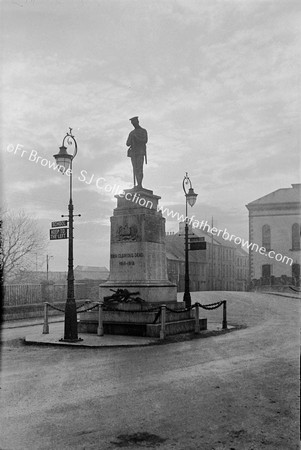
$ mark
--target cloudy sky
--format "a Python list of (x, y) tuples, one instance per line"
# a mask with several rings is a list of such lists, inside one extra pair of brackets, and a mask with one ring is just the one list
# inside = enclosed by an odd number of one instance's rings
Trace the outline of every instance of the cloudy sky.
[[(70, 0), (1, 0), (2, 80), (1, 134), (4, 195), (2, 199), (8, 208), (16, 210), (22, 209), (38, 220), (47, 237), (51, 223), (67, 213), (68, 196), (68, 178), (40, 164), (42, 159), (52, 162), (66, 132), (71, 126), (79, 147), (74, 164), (74, 211), (83, 215), (75, 220), (75, 265), (109, 265), (110, 216), (117, 202), (113, 194), (98, 188), (95, 181), (101, 177), (101, 187), (105, 184), (127, 188), (132, 186), (131, 160), (126, 157), (125, 141), (132, 128), (128, 118), (137, 115), (149, 134), (148, 164), (145, 168), (144, 186), (161, 196), (161, 204), (183, 214), (185, 205), (182, 181), (187, 170), (198, 198), (191, 212), (200, 220), (214, 218), (215, 225), (243, 238), (248, 238), (248, 214), (246, 204), (277, 189), (300, 182), (300, 116), (298, 111), (300, 66), (300, 2), (287, 0)], [(67, 270), (67, 241), (50, 241), (47, 253), (53, 256), (50, 270)], [(166, 231), (178, 231), (178, 221), (167, 219)], [(79, 176), (82, 170), (86, 171), (86, 183)]]

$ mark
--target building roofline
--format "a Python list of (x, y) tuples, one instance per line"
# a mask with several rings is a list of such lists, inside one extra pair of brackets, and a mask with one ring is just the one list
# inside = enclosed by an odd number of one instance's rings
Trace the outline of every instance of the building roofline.
[[(296, 183), (291, 185), (291, 187), (287, 188), (280, 188), (265, 195), (245, 205), (248, 210), (258, 208), (256, 207), (262, 206), (266, 208), (269, 207), (278, 207), (285, 205), (290, 205), (294, 207), (301, 204), (301, 183)], [(298, 201), (296, 196), (300, 199)]]

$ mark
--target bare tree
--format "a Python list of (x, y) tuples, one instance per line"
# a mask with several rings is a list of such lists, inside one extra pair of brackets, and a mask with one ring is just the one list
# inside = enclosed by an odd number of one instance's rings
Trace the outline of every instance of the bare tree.
[(37, 256), (45, 251), (47, 244), (46, 238), (43, 234), (36, 221), (28, 216), (24, 211), (15, 212), (9, 211), (3, 211), (1, 219), (2, 226), (1, 233), (1, 248), (2, 246), (1, 257), (2, 269), (5, 279), (8, 279), (13, 277), (19, 272), (23, 270), (31, 270), (34, 266)]

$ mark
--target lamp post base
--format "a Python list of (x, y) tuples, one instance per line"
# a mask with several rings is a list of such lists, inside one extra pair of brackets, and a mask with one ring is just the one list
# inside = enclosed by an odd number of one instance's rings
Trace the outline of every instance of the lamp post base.
[(186, 308), (190, 308), (191, 306), (191, 296), (189, 292), (185, 292), (184, 294), (183, 301), (185, 302), (185, 306)]
[(78, 341), (77, 320), (77, 313), (75, 300), (73, 296), (68, 296), (65, 307), (65, 312), (64, 335), (64, 341), (69, 342), (75, 341), (74, 342)]
[(74, 343), (83, 341), (83, 339), (82, 338), (72, 339), (68, 339), (62, 338), (58, 341), (63, 342), (67, 342)]

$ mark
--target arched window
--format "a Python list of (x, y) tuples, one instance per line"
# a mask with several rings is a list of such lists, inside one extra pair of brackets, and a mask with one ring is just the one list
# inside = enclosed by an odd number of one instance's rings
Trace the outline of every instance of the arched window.
[(268, 252), (271, 248), (271, 230), (269, 225), (265, 224), (262, 228), (262, 247), (264, 247)]
[(292, 250), (300, 250), (300, 226), (298, 223), (294, 223), (292, 226)]

